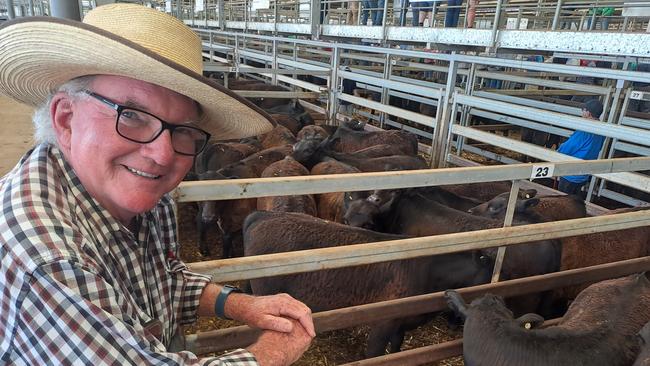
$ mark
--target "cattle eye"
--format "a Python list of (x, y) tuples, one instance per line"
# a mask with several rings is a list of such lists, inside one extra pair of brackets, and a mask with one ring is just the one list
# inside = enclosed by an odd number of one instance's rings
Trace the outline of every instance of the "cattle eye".
[(528, 195), (527, 193), (525, 196), (526, 199), (529, 199), (530, 197), (529, 193)]
[(526, 329), (530, 329), (532, 328), (532, 324), (530, 322), (526, 322), (524, 325), (525, 330)]

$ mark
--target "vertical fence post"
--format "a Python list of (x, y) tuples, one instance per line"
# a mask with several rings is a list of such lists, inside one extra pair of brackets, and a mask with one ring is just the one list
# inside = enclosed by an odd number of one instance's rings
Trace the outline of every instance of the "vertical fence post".
[[(221, 30), (226, 30), (226, 23), (225, 4), (225, 0), (217, 0), (218, 12), (217, 17), (218, 15), (218, 24)], [(231, 8), (232, 10), (232, 6), (231, 4)]]
[[(277, 50), (278, 44), (277, 39), (274, 38), (272, 42), (272, 69), (277, 71), (278, 69), (278, 54)], [(277, 85), (277, 73), (275, 72), (273, 73), (272, 74), (272, 83), (273, 85)]]
[(386, 22), (387, 18), (388, 4), (389, 0), (384, 0), (383, 12), (382, 19), (382, 35), (381, 44), (384, 45), (386, 44), (387, 36), (386, 32), (387, 34)]
[(328, 124), (332, 125), (336, 125), (337, 121), (338, 97), (339, 89), (338, 70), (340, 62), (340, 49), (338, 46), (334, 45), (332, 53), (331, 66), (331, 73), (328, 88), (329, 92), (328, 105)]
[[(509, 196), (508, 204), (504, 220), (504, 227), (511, 227), (515, 211), (518, 194), (519, 190), (520, 182), (519, 180), (513, 180)], [(491, 281), (493, 283), (499, 281), (499, 279), (505, 255), (506, 247), (501, 245), (498, 249)]]
[[(467, 81), (465, 87), (465, 94), (469, 95), (473, 95), (474, 84), (476, 69), (476, 64), (472, 63), (468, 73)], [(463, 126), (468, 126), (471, 118), (470, 113), (469, 114), (471, 107), (463, 105), (461, 111), (461, 117), (460, 124)], [(456, 148), (459, 153), (462, 149), (464, 141), (464, 136), (459, 136), (456, 144)]]
[(279, 17), (278, 0), (275, 0), (274, 3), (274, 36), (277, 36), (278, 32), (278, 23), (280, 22)]
[[(384, 72), (383, 76), (384, 80), (388, 80), (392, 72), (391, 58), (391, 54), (386, 54), (384, 61)], [(387, 105), (389, 104), (389, 97), (390, 89), (386, 88), (387, 87), (382, 87), (381, 94), (381, 103)], [(389, 116), (384, 112), (380, 112), (379, 119), (380, 124), (380, 128), (384, 128), (385, 123)]]
[(491, 45), (492, 48), (496, 48), (497, 44), (497, 38), (499, 25), (500, 21), (502, 2), (504, 0), (497, 0), (497, 4), (495, 12), (494, 23), (492, 28), (491, 43), (490, 41)]
[(451, 124), (456, 117), (454, 112), (453, 97), (455, 90), (458, 65), (455, 52), (454, 52), (449, 62), (449, 67), (445, 91), (443, 97), (438, 105), (438, 108), (443, 108), (443, 113), (441, 118), (434, 131), (434, 139), (432, 147), (432, 167), (437, 168), (444, 165), (445, 158), (444, 153), (446, 149), (447, 132)]
[(9, 20), (13, 19), (16, 17), (15, 12), (13, 0), (6, 0), (7, 13), (8, 17)]
[(557, 30), (558, 25), (561, 12), (561, 9), (563, 0), (558, 0), (553, 19), (551, 30)]
[(318, 39), (320, 31), (320, 0), (310, 0), (310, 17), (311, 31), (312, 39)]

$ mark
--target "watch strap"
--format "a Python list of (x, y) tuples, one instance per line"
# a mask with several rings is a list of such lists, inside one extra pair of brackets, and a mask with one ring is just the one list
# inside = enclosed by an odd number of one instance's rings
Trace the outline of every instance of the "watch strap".
[(215, 304), (215, 313), (217, 317), (225, 319), (230, 319), (225, 314), (225, 303), (229, 295), (233, 292), (237, 292), (241, 293), (242, 291), (238, 288), (234, 286), (228, 285), (224, 285), (218, 295)]

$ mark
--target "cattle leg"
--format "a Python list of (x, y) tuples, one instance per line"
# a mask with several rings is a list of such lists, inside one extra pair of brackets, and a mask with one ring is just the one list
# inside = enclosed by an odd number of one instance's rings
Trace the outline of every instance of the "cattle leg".
[(467, 305), (461, 296), (457, 291), (451, 290), (446, 290), (445, 295), (449, 308), (462, 318), (465, 321), (467, 314)]
[[(390, 320), (373, 325), (369, 333), (366, 351), (366, 357), (369, 358), (380, 356), (385, 354), (387, 344), (393, 340), (393, 336), (400, 331), (400, 321), (397, 319)], [(397, 342), (401, 347), (401, 340)], [(402, 332), (402, 338), (403, 340), (403, 330)], [(392, 352), (393, 347), (391, 347)]]
[(390, 339), (390, 353), (394, 353), (402, 351), (401, 350), (401, 346), (403, 342), (405, 334), (405, 332), (404, 328), (400, 327), (395, 333), (391, 334)]
[(228, 232), (224, 232), (222, 238), (222, 258), (232, 258), (233, 247), (232, 242), (233, 244), (233, 238), (232, 233)]
[(202, 216), (202, 212), (201, 207), (198, 212), (196, 220), (197, 224), (197, 231), (199, 236), (198, 244), (200, 253), (204, 256), (209, 256), (211, 253), (208, 243), (207, 236), (208, 228), (212, 225), (216, 223), (208, 220), (204, 220)]
[(455, 312), (451, 311), (453, 312), (449, 312), (445, 313), (445, 317), (447, 321), (447, 325), (448, 327), (451, 331), (455, 331), (459, 330), (463, 323), (463, 319)]

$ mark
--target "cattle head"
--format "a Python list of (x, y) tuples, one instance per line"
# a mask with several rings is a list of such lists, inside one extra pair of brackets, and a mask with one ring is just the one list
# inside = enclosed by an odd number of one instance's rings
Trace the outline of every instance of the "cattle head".
[(311, 138), (307, 137), (293, 144), (293, 151), (291, 155), (295, 160), (306, 166), (311, 164), (309, 163), (319, 150), (323, 142), (323, 140), (317, 137)]
[(377, 204), (365, 199), (358, 199), (349, 203), (346, 208), (343, 220), (344, 224), (356, 227), (377, 231), (377, 222), (380, 215), (380, 208)]
[(348, 193), (344, 200), (344, 223), (350, 226), (363, 228), (376, 231), (381, 231), (381, 225), (382, 217), (386, 215), (392, 208), (398, 195), (398, 191), (392, 190), (376, 190), (371, 195), (364, 199), (348, 199)]
[[(472, 208), (468, 210), (469, 213), (478, 216), (486, 217), (494, 219), (499, 219), (505, 217), (509, 196), (509, 192), (505, 192), (484, 203)], [(515, 212), (519, 213), (523, 213), (532, 207), (536, 206), (539, 202), (539, 198), (535, 198), (537, 191), (533, 189), (527, 190), (521, 190), (520, 188), (518, 195)]]
[[(221, 230), (218, 224), (220, 209), (217, 203), (219, 201), (200, 201), (198, 204), (198, 211), (196, 219), (197, 229), (199, 236), (199, 244), (198, 242), (199, 250), (203, 256), (210, 256), (210, 248), (207, 242), (207, 232), (209, 228), (216, 226)], [(213, 171), (208, 171), (197, 175), (199, 180), (215, 180), (228, 179), (219, 172)]]
[(525, 329), (534, 329), (539, 327), (544, 323), (544, 318), (536, 314), (531, 313), (525, 314), (514, 320), (513, 314), (506, 306), (503, 297), (489, 293), (472, 301), (470, 305), (467, 305), (460, 294), (454, 290), (446, 290), (445, 295), (449, 308), (466, 321), (469, 317), (476, 316), (482, 319), (490, 318), (488, 319), (512, 320), (516, 326)]
[[(211, 224), (216, 222), (217, 218), (217, 214), (216, 201), (199, 201), (199, 212), (200, 216), (198, 219), (204, 224)], [(221, 173), (216, 171), (208, 171), (197, 175), (199, 180), (203, 181), (206, 180), (220, 180), (228, 178)]]
[(257, 136), (253, 136), (251, 137), (243, 138), (239, 140), (240, 143), (250, 145), (254, 147), (258, 150), (260, 150), (262, 149), (262, 145), (258, 137)]
[(240, 161), (229, 165), (222, 168), (217, 172), (225, 178), (222, 179), (231, 178), (248, 178), (250, 174), (246, 171), (249, 170), (245, 163)]
[(306, 126), (302, 128), (299, 132), (296, 137), (298, 141), (305, 139), (314, 139), (324, 141), (329, 135), (326, 130), (320, 126), (312, 125), (310, 126)]
[(642, 366), (646, 365), (647, 366), (650, 361), (650, 321), (643, 326), (643, 327), (638, 334), (641, 351), (636, 360), (633, 366)]
[(361, 131), (365, 130), (366, 122), (360, 121), (356, 119), (354, 119), (344, 120), (341, 126), (345, 128), (350, 129), (356, 131)]

